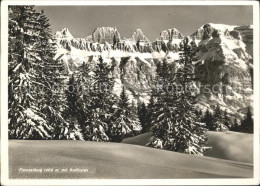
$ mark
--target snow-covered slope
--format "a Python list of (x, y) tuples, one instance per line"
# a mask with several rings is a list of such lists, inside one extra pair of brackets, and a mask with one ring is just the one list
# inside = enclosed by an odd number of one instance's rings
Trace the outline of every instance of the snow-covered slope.
[[(204, 157), (145, 147), (134, 145), (118, 143), (99, 143), (88, 141), (60, 140), (9, 140), (9, 161), (10, 179), (60, 179), (58, 178), (67, 179), (69, 178), (74, 179), (175, 179), (186, 178), (186, 179), (195, 178), (253, 178), (253, 165), (248, 163), (237, 162), (208, 157)], [(49, 169), (47, 168), (59, 169), (68, 169), (68, 171), (50, 172), (31, 172), (25, 170), (32, 169)]]
[[(212, 147), (213, 148), (205, 152), (205, 156), (208, 156), (223, 159), (229, 160), (249, 163), (253, 163), (253, 135), (244, 133), (228, 131), (224, 132), (209, 131), (208, 130), (206, 134), (209, 139), (209, 141), (208, 145)], [(152, 134), (153, 133), (149, 132), (136, 136), (127, 138), (122, 141), (122, 143), (137, 145), (144, 146), (152, 140)]]

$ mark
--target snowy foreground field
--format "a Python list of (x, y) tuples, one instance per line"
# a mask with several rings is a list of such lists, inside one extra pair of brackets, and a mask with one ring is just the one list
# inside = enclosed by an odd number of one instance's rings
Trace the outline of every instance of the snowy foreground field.
[[(207, 134), (209, 141), (208, 145), (212, 147), (214, 147), (213, 148), (205, 153), (205, 156), (208, 156), (223, 159), (242, 162), (251, 163), (253, 164), (253, 135), (251, 134), (236, 132), (229, 131), (225, 132), (218, 132), (208, 131)], [(141, 135), (125, 139), (121, 142), (124, 143), (144, 146), (150, 141), (151, 133), (146, 133)]]
[[(201, 157), (193, 155), (184, 154), (162, 150), (154, 149), (142, 146), (145, 140), (149, 140), (150, 136), (148, 133), (139, 136), (139, 145), (133, 145), (137, 137), (126, 140), (122, 143), (104, 143), (77, 141), (31, 141), (9, 140), (9, 158), (10, 178), (91, 178), (152, 178), (222, 178), (253, 177), (253, 164), (243, 162), (233, 161), (210, 157)], [(214, 139), (221, 140), (218, 135), (222, 134), (208, 133)], [(241, 156), (241, 152), (237, 151), (237, 156)], [(229, 132), (229, 135), (238, 135)], [(133, 144), (123, 144), (128, 142)], [(243, 136), (247, 138), (250, 136)]]

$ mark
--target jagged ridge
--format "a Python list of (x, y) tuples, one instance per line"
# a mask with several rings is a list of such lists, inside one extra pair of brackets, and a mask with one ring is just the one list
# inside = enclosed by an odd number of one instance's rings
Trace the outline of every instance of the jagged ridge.
[[(106, 27), (102, 27), (96, 29), (91, 36), (84, 38), (74, 38), (66, 28), (55, 34), (58, 45), (57, 57), (62, 55), (61, 59), (67, 68), (67, 73), (72, 73), (79, 68), (83, 62), (88, 62), (94, 64), (98, 62), (98, 57), (101, 56), (105, 61), (113, 66), (113, 74), (116, 80), (115, 87), (115, 93), (120, 94), (122, 84), (126, 85), (129, 98), (135, 101), (148, 102), (151, 83), (155, 74), (156, 64), (165, 60), (170, 64), (173, 71), (178, 68), (178, 63), (179, 55), (178, 51), (180, 43), (184, 37), (178, 30), (174, 28), (162, 31), (160, 35), (156, 41), (150, 42), (141, 30), (137, 29), (129, 39), (121, 37), (116, 28)], [(210, 92), (206, 94), (202, 93), (200, 94), (198, 106), (202, 109), (210, 109), (212, 105), (218, 103), (232, 115), (233, 114), (252, 103), (252, 86), (246, 89), (247, 93), (238, 91), (235, 89), (242, 89), (247, 85), (252, 83), (250, 71), (252, 71), (252, 58), (247, 51), (252, 51), (252, 32), (253, 28), (250, 26), (233, 26), (209, 23), (202, 26), (190, 36), (198, 46), (197, 56), (202, 60), (196, 65), (196, 70), (199, 80), (202, 85), (219, 85), (221, 89), (224, 86), (228, 87), (230, 94), (224, 93), (216, 93)]]

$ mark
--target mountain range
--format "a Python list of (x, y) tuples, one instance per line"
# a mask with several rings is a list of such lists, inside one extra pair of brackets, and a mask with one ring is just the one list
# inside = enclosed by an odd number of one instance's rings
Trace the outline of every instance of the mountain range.
[[(72, 74), (80, 68), (83, 63), (97, 64), (100, 55), (105, 62), (109, 64), (113, 70), (113, 76), (115, 80), (114, 93), (120, 95), (122, 85), (125, 85), (129, 99), (136, 104), (142, 102), (149, 103), (149, 94), (151, 90), (152, 82), (156, 74), (156, 65), (165, 59), (170, 66), (172, 71), (176, 71), (179, 67), (178, 60), (180, 56), (179, 49), (179, 43), (185, 38), (178, 29), (173, 28), (162, 31), (155, 41), (150, 41), (144, 34), (141, 29), (137, 29), (130, 38), (123, 37), (116, 28), (110, 27), (99, 27), (94, 30), (92, 34), (84, 38), (75, 38), (66, 27), (60, 31), (56, 32), (55, 37), (57, 44), (57, 50), (56, 59), (61, 60), (65, 67), (65, 74)], [(253, 96), (253, 29), (252, 25), (240, 26), (208, 23), (203, 25), (191, 35), (187, 36), (198, 45), (198, 50), (196, 54), (200, 60), (196, 62), (196, 75), (198, 80), (195, 85), (199, 92), (197, 107), (204, 111), (207, 109), (211, 110), (217, 103), (231, 116), (242, 118), (248, 106), (252, 108)], [(206, 86), (210, 87), (210, 91), (206, 90)]]

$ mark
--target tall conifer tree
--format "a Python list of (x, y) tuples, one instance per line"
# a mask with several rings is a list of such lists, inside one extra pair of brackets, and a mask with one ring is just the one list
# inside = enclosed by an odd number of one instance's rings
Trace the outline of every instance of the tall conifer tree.
[(147, 132), (148, 128), (148, 114), (147, 109), (145, 103), (143, 103), (139, 106), (138, 111), (138, 115), (142, 128), (142, 133), (143, 133)]
[(168, 74), (168, 71), (164, 71), (162, 76), (162, 83), (164, 81), (163, 90), (157, 97), (155, 111), (152, 123), (153, 127), (153, 140), (146, 145), (158, 148), (163, 148), (169, 150), (193, 154), (203, 155), (204, 150), (206, 149), (205, 144), (205, 131), (204, 124), (198, 121), (195, 113), (194, 102), (196, 94), (192, 90), (194, 74), (194, 67), (192, 63), (196, 48), (193, 47), (188, 38), (186, 37), (180, 47), (183, 53), (179, 63), (184, 66), (178, 70), (176, 74)]
[(130, 106), (128, 102), (128, 99), (125, 91), (125, 87), (123, 86), (118, 105), (114, 114), (112, 118), (111, 117), (112, 122), (111, 127), (111, 135), (112, 141), (119, 142), (123, 140), (125, 138), (131, 136), (133, 136), (142, 129), (138, 118), (136, 112), (133, 111)]
[(241, 124), (240, 131), (248, 133), (254, 133), (254, 132), (253, 128), (254, 129), (253, 125), (254, 125), (251, 111), (249, 107), (248, 106), (247, 114), (244, 120), (242, 120)]
[(63, 73), (64, 68), (62, 62), (55, 60), (54, 59), (56, 52), (56, 47), (55, 40), (52, 38), (50, 26), (48, 18), (45, 16), (42, 10), (38, 18), (40, 25), (39, 38), (38, 47), (40, 48), (39, 53), (40, 58), (39, 63), (40, 65), (38, 71), (39, 76), (38, 77), (40, 82), (41, 80), (44, 87), (42, 94), (42, 98), (40, 102), (42, 103), (41, 112), (47, 115), (46, 121), (54, 128), (53, 139), (82, 139), (81, 133), (77, 123), (73, 120), (70, 119), (66, 113), (67, 107), (68, 105), (66, 97), (62, 87), (65, 87), (66, 83), (66, 78)]
[(102, 57), (100, 57), (99, 62), (96, 66), (94, 73), (93, 82), (93, 86), (91, 86), (89, 95), (91, 99), (89, 103), (88, 110), (88, 118), (86, 122), (86, 126), (84, 130), (85, 131), (84, 139), (91, 141), (110, 141), (109, 137), (110, 135), (109, 126), (111, 121), (110, 119), (114, 112), (115, 101), (115, 97), (112, 91), (114, 83), (114, 81), (111, 73), (111, 69), (109, 68), (108, 64), (104, 63)]
[(228, 128), (225, 124), (225, 120), (223, 111), (221, 109), (219, 104), (217, 104), (214, 110), (213, 119), (213, 125), (212, 130), (217, 131), (227, 131), (228, 129)]
[(30, 139), (51, 139), (52, 137), (53, 127), (48, 124), (46, 117), (41, 111), (38, 106), (39, 106), (41, 100), (38, 95), (32, 95), (36, 87), (45, 86), (37, 79), (40, 65), (38, 60), (41, 60), (39, 53), (40, 50), (39, 45), (40, 30), (39, 13), (36, 12), (33, 6), (9, 6), (9, 17), (8, 58), (8, 85), (9, 97), (8, 101), (9, 111), (9, 138)]

